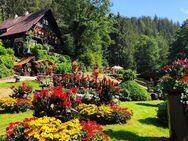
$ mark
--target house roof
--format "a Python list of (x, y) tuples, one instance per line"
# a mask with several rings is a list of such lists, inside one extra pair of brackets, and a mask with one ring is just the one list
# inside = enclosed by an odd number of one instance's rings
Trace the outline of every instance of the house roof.
[(14, 19), (11, 19), (7, 20), (0, 25), (0, 30), (6, 29), (5, 30), (7, 31), (5, 32), (4, 33), (0, 35), (0, 37), (7, 36), (20, 33), (26, 32), (36, 24), (43, 16), (49, 12), (52, 12), (49, 10), (43, 10), (35, 13), (31, 13), (25, 16), (20, 16)]
[(26, 57), (22, 59), (17, 63), (15, 64), (15, 68), (17, 66), (21, 66), (28, 63), (29, 62), (33, 59), (35, 59), (35, 56), (29, 56), (31, 57)]

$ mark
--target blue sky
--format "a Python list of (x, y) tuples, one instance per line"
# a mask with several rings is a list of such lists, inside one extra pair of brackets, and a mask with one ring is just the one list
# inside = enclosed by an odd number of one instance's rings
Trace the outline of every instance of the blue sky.
[(181, 23), (187, 19), (188, 19), (188, 0), (110, 0), (113, 4), (111, 8), (112, 12), (116, 14), (118, 13), (116, 12), (120, 12), (121, 15), (129, 17), (136, 16), (134, 17), (147, 16), (152, 16), (156, 15), (159, 17), (161, 17), (171, 19), (175, 22), (179, 21)]

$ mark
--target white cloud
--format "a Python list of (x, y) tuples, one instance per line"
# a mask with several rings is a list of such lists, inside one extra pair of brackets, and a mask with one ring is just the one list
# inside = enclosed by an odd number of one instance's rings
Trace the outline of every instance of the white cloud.
[(180, 8), (180, 11), (183, 13), (188, 15), (188, 8)]

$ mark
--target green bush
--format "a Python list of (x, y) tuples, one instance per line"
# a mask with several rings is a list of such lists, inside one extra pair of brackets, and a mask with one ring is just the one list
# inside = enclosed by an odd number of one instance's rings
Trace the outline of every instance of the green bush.
[(14, 50), (10, 48), (8, 48), (7, 50), (6, 48), (7, 54), (8, 54), (12, 56), (14, 55)]
[(125, 82), (121, 83), (122, 93), (121, 97), (127, 97), (134, 101), (143, 101), (150, 100), (151, 98), (149, 93), (140, 85), (137, 82), (133, 81), (123, 81)]
[(36, 54), (36, 58), (39, 60), (41, 60), (48, 59), (48, 54), (47, 50), (38, 50)]
[(60, 55), (58, 56), (57, 56), (54, 62), (56, 65), (55, 69), (55, 73), (59, 74), (63, 74), (64, 72), (69, 73), (71, 73), (72, 69), (72, 65), (70, 57), (61, 55)]
[(133, 80), (135, 80), (137, 78), (137, 74), (134, 70), (128, 69), (129, 70), (124, 70), (123, 77), (124, 81)]
[(167, 102), (164, 102), (162, 103), (158, 106), (157, 117), (160, 122), (166, 127), (168, 126), (168, 119), (167, 106)]
[(0, 78), (6, 77), (11, 75), (12, 73), (13, 75), (13, 70), (12, 69), (8, 69), (4, 64), (0, 64)]
[(12, 56), (8, 55), (3, 55), (2, 57), (1, 55), (0, 62), (5, 65), (8, 69), (12, 69), (14, 66), (14, 60)]

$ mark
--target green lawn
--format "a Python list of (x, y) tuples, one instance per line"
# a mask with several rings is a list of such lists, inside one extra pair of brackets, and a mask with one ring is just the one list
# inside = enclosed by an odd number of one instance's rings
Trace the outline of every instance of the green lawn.
[(26, 111), (28, 112), (13, 114), (0, 114), (0, 141), (3, 141), (6, 133), (6, 128), (10, 122), (20, 121), (24, 121), (22, 120), (27, 117), (29, 118), (32, 117), (33, 112), (31, 111)]
[(137, 141), (161, 141), (166, 138), (164, 137), (169, 137), (169, 132), (168, 128), (165, 128), (161, 126), (158, 122), (156, 118), (157, 109), (157, 105), (162, 101), (150, 101), (146, 102), (127, 102), (121, 103), (122, 108), (123, 107), (127, 107), (130, 109), (132, 109), (134, 114), (131, 120), (125, 125), (109, 125), (105, 127), (105, 132), (110, 136), (112, 141)]
[[(128, 123), (129, 124), (121, 125), (109, 125), (105, 127), (105, 132), (110, 136), (112, 141), (162, 141), (162, 137), (168, 137), (169, 135), (168, 129), (163, 127), (157, 122), (156, 118), (156, 114), (157, 106), (161, 101), (149, 101), (147, 102), (125, 102), (121, 103), (122, 108), (123, 107), (128, 107), (128, 108), (133, 110), (134, 114), (132, 118)], [(0, 133), (1, 137), (0, 140), (3, 140), (2, 137), (4, 138), (5, 133), (5, 129), (8, 125), (9, 122), (16, 121), (21, 121), (26, 117), (32, 117), (32, 111), (28, 111), (28, 112), (17, 114), (0, 114)]]
[(39, 89), (40, 87), (39, 88), (39, 83), (36, 81), (24, 81), (22, 82), (10, 82), (0, 83), (0, 88), (10, 88), (12, 86), (19, 86), (24, 82), (25, 82), (34, 89)]

